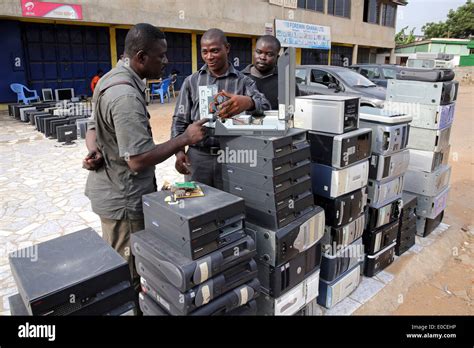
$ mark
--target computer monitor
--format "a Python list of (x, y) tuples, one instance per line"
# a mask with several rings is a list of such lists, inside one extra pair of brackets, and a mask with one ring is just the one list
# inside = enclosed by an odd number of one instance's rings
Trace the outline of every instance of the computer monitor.
[(65, 144), (71, 144), (73, 140), (77, 140), (77, 129), (75, 124), (71, 125), (58, 126), (56, 129), (58, 142), (65, 142)]
[(42, 89), (42, 93), (43, 101), (54, 101), (53, 97), (53, 93), (52, 89), (48, 88), (46, 89)]
[(60, 89), (56, 89), (55, 92), (56, 101), (68, 100), (72, 100), (70, 99), (74, 98), (74, 89), (72, 88), (64, 88)]

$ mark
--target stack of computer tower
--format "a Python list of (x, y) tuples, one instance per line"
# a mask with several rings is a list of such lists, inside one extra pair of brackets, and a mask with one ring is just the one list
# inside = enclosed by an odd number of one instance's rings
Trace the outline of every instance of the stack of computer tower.
[(414, 117), (411, 125), (408, 146), (410, 154), (410, 160), (404, 183), (404, 190), (417, 196), (417, 235), (424, 237), (431, 233), (442, 221), (447, 202), (451, 169), (447, 163), (449, 156), (451, 127), (454, 117), (455, 101), (457, 97), (458, 82), (454, 80), (454, 72), (449, 69), (406, 69), (397, 74), (397, 79), (388, 81), (387, 98), (390, 102), (390, 108), (405, 110)]
[(361, 278), (363, 258), (362, 234), (364, 229), (367, 200), (367, 186), (372, 135), (370, 129), (359, 129), (359, 97), (309, 96), (296, 99), (295, 125), (308, 129), (308, 136), (311, 148), (312, 184), (315, 204), (325, 209), (325, 234), (322, 241), (323, 251), (320, 273), (319, 295), (316, 302), (325, 308), (331, 308), (350, 294), (359, 284)]
[(245, 208), (243, 199), (200, 183), (196, 183), (201, 189), (205, 196), (174, 200), (172, 191), (164, 190), (143, 196), (143, 205), (145, 221), (145, 230), (135, 233), (131, 237), (131, 248), (138, 274), (141, 278), (141, 292), (139, 296), (139, 304), (144, 315), (256, 315), (256, 299), (259, 294), (260, 284), (257, 277), (257, 265), (253, 257), (256, 253), (255, 242), (244, 232)]
[[(311, 184), (310, 152), (306, 130), (291, 128), (285, 136), (261, 136), (221, 137), (222, 154), (227, 154), (227, 160), (222, 169), (223, 190), (244, 198), (247, 216), (246, 231), (256, 240), (258, 273), (262, 292), (257, 301), (259, 315), (294, 315), (318, 296), (319, 268), (321, 260), (321, 239), (324, 232), (324, 211), (319, 207), (314, 206)], [(241, 155), (240, 160), (232, 161), (231, 155)]]
[(360, 126), (372, 129), (372, 155), (370, 162), (368, 192), (368, 216), (363, 237), (366, 256), (364, 268), (364, 275), (371, 277), (383, 270), (394, 261), (399, 229), (399, 220), (402, 207), (402, 200), (404, 176), (409, 164), (409, 152), (406, 148), (408, 143), (409, 133), (409, 124), (411, 116), (391, 112), (385, 109), (378, 109), (362, 106), (360, 116)]
[(127, 262), (114, 250), (93, 229), (86, 229), (13, 252), (9, 256), (10, 267), (18, 289), (19, 293), (9, 298), (11, 315), (47, 315), (54, 316), (77, 315), (133, 315), (137, 304), (136, 292), (131, 284), (130, 270)]

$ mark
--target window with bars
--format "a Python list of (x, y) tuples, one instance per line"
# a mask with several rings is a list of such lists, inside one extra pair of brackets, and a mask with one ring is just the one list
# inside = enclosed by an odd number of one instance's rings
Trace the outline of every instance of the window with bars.
[(306, 9), (312, 11), (323, 12), (324, 14), (325, 0), (298, 0), (297, 5), (298, 8)]
[(384, 26), (395, 27), (396, 7), (396, 6), (389, 4), (382, 4), (381, 23)]
[(381, 5), (380, 0), (364, 0), (364, 6), (363, 21), (368, 23), (379, 24), (380, 22), (380, 9)]
[(351, 47), (344, 46), (332, 45), (331, 50), (331, 65), (340, 66), (348, 66), (352, 64), (353, 48)]
[(328, 0), (328, 14), (349, 18), (350, 18), (351, 14), (351, 0)]
[(302, 49), (302, 62), (301, 60), (302, 65), (328, 65), (329, 61), (329, 51), (327, 50), (315, 49)]

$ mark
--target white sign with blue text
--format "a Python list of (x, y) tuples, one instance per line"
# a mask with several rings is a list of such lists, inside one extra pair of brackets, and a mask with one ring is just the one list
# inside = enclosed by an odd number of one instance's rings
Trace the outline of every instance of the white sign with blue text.
[(275, 20), (275, 28), (276, 36), (280, 41), (283, 47), (289, 47), (330, 50), (331, 46), (331, 42), (330, 27), (323, 26), (305, 23), (296, 22), (281, 20)]

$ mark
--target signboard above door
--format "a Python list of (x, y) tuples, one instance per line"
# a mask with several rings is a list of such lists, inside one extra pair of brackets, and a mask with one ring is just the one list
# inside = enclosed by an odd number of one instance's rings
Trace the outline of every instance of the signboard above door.
[(39, 1), (21, 0), (22, 12), (22, 17), (36, 17), (47, 18), (66, 19), (81, 20), (83, 19), (82, 10), (82, 5), (77, 5), (62, 3), (45, 2)]
[(329, 50), (331, 47), (331, 40), (330, 27), (322, 26), (313, 24), (296, 22), (281, 20), (276, 19), (275, 22), (275, 29), (276, 37), (280, 40), (282, 47), (290, 47), (314, 49), (322, 49)]

